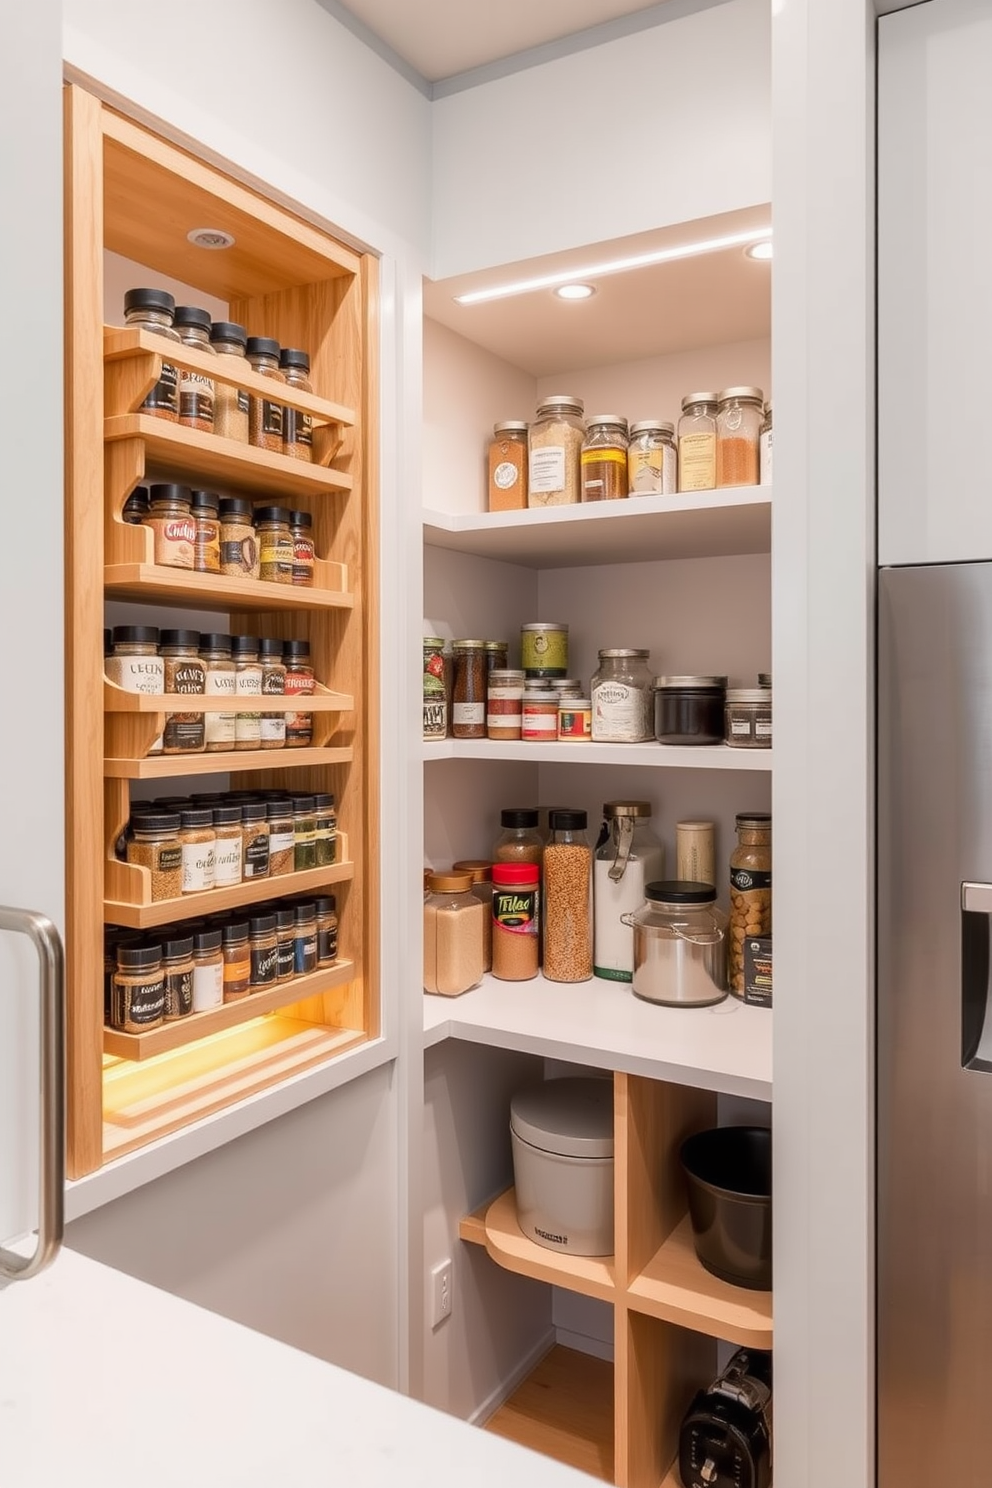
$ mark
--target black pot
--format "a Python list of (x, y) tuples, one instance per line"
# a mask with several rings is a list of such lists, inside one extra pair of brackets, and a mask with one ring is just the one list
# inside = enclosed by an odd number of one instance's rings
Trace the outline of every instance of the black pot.
[(681, 1147), (680, 1159), (686, 1177), (691, 1221), (697, 1257), (706, 1269), (727, 1282), (754, 1290), (772, 1289), (771, 1130), (763, 1127), (725, 1127), (703, 1131), (688, 1138)]

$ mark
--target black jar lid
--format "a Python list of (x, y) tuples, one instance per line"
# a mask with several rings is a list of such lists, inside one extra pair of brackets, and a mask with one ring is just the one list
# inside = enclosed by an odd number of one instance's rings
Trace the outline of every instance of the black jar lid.
[(217, 493), (204, 490), (191, 490), (191, 508), (194, 513), (205, 513), (217, 515), (219, 510), (220, 499)]
[(197, 806), (181, 810), (180, 815), (182, 829), (193, 829), (213, 826), (213, 813), (210, 807)]
[(658, 690), (725, 690), (728, 680), (726, 676), (680, 675), (676, 676), (657, 676), (654, 680), (653, 687)]
[(309, 661), (311, 650), (309, 640), (289, 640), (284, 642), (283, 649), (284, 657), (288, 660)]
[(267, 522), (282, 523), (289, 526), (291, 515), (290, 509), (277, 506), (263, 506), (254, 508), (254, 519), (256, 523)]
[(707, 904), (716, 901), (717, 893), (715, 886), (696, 881), (684, 880), (668, 880), (649, 883), (645, 887), (645, 898), (652, 902), (660, 902), (684, 905)]
[(222, 934), (221, 927), (214, 925), (209, 925), (195, 933), (193, 939), (195, 952), (214, 952), (221, 948)]
[(113, 643), (145, 643), (158, 645), (160, 632), (157, 627), (143, 626), (129, 626), (114, 626), (112, 634)]
[(186, 959), (192, 955), (194, 940), (193, 935), (170, 938), (165, 938), (163, 942), (163, 955), (166, 960)]
[(129, 495), (124, 504), (123, 513), (134, 512), (147, 512), (149, 505), (149, 494), (147, 486), (137, 486)]
[(261, 658), (269, 658), (281, 662), (283, 651), (283, 641), (278, 638), (262, 637), (259, 641), (259, 653)]
[(103, 649), (105, 658), (109, 655), (112, 649), (112, 630), (109, 628), (104, 628), (103, 635)]
[(162, 947), (160, 943), (146, 944), (118, 945), (117, 950), (117, 959), (119, 970), (135, 970), (152, 969), (160, 963), (162, 958)]
[(154, 809), (172, 811), (185, 809), (190, 803), (190, 798), (185, 795), (162, 795), (154, 798)]
[(244, 349), (247, 339), (247, 332), (244, 326), (232, 322), (219, 321), (211, 323), (210, 334), (211, 342), (227, 342), (240, 345)]
[(336, 900), (334, 895), (320, 896), (315, 899), (315, 910), (318, 915), (336, 912)]
[(293, 927), (295, 916), (294, 907), (290, 904), (278, 904), (275, 909), (275, 917), (278, 930), (285, 930)]
[(766, 830), (771, 827), (772, 817), (770, 813), (754, 812), (738, 813), (736, 817), (736, 825), (738, 829), (742, 828), (747, 829)]
[(249, 336), (246, 343), (246, 351), (249, 358), (253, 356), (269, 356), (278, 359), (281, 350), (279, 341), (273, 338)]
[(172, 294), (162, 289), (150, 288), (133, 288), (126, 292), (124, 298), (124, 307), (125, 313), (133, 309), (146, 309), (175, 314), (175, 300)]
[(177, 305), (174, 314), (174, 324), (178, 327), (192, 327), (202, 329), (209, 333), (211, 329), (211, 317), (209, 311), (201, 307), (185, 305)]
[(322, 809), (333, 808), (335, 804), (335, 796), (330, 793), (314, 793), (314, 800), (316, 809)]
[(316, 914), (316, 903), (312, 900), (308, 901), (302, 900), (296, 902), (293, 907), (294, 911), (294, 918), (297, 923), (314, 918)]
[(257, 801), (246, 801), (241, 804), (242, 822), (247, 823), (265, 821), (267, 813), (266, 802)]
[(188, 486), (181, 483), (153, 483), (149, 488), (150, 502), (153, 506), (156, 502), (165, 502), (175, 504), (190, 505), (192, 492)]
[(235, 804), (218, 806), (211, 809), (212, 819), (215, 826), (241, 824), (241, 805)]
[(257, 655), (259, 647), (259, 638), (251, 635), (235, 635), (230, 638), (233, 657), (238, 658), (247, 655)]
[(201, 639), (199, 631), (184, 629), (163, 629), (160, 633), (160, 646), (165, 647), (188, 647), (195, 650), (199, 648)]
[(313, 795), (304, 795), (296, 795), (291, 798), (294, 813), (303, 814), (312, 814), (315, 809), (315, 799)]
[(282, 348), (279, 354), (280, 368), (294, 368), (309, 372), (310, 368), (310, 355), (304, 350), (299, 348)]
[(270, 798), (266, 802), (266, 813), (269, 820), (276, 820), (291, 819), (293, 812), (292, 799)]
[(259, 936), (273, 934), (276, 929), (276, 915), (273, 911), (268, 913), (259, 913), (251, 916), (249, 922), (251, 936)]
[(220, 499), (219, 508), (220, 516), (222, 520), (242, 519), (250, 524), (253, 519), (253, 508), (251, 502), (243, 498), (233, 497), (224, 497)]
[(588, 822), (587, 811), (574, 809), (557, 809), (549, 812), (549, 825), (552, 830), (586, 830)]
[(296, 510), (290, 511), (290, 522), (292, 527), (312, 528), (313, 524), (313, 520), (312, 516), (309, 512)]
[(219, 651), (230, 654), (231, 650), (232, 637), (225, 633), (199, 633), (199, 645), (201, 650)]
[(537, 809), (527, 808), (510, 808), (501, 810), (500, 817), (502, 827), (522, 829), (524, 828), (535, 829), (539, 826), (539, 813)]
[(176, 812), (153, 811), (147, 812), (142, 811), (137, 817), (132, 814), (132, 824), (134, 829), (146, 832), (177, 833), (180, 828), (180, 814)]
[(232, 920), (221, 927), (222, 942), (226, 945), (247, 941), (249, 934), (249, 922), (245, 920)]

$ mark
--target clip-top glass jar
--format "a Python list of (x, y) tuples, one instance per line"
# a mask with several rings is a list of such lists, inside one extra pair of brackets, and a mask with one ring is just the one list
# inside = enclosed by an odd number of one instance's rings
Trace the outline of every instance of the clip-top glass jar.
[[(283, 449), (284, 406), (281, 402), (251, 394), (249, 400), (249, 441), (251, 445), (278, 453)], [(277, 340), (265, 337), (248, 337), (246, 345), (247, 359), (255, 372), (278, 383), (285, 383), (285, 378), (279, 367), (280, 346)]]
[(592, 708), (592, 741), (628, 743), (640, 742), (652, 738), (652, 677), (648, 666), (649, 650), (636, 648), (613, 648), (599, 651), (599, 667), (592, 680), (591, 694)]
[(626, 498), (628, 494), (627, 467), (629, 441), (627, 420), (618, 414), (595, 415), (589, 418), (581, 453), (581, 489), (583, 502)]
[[(123, 302), (126, 326), (147, 330), (176, 343), (181, 341), (180, 335), (174, 328), (175, 299), (168, 291), (152, 288), (135, 288), (127, 291)], [(178, 387), (179, 373), (175, 364), (163, 361), (159, 380), (147, 396), (139, 411), (177, 423), (179, 411)]]
[[(247, 444), (249, 440), (249, 396), (246, 390), (218, 380), (215, 384), (214, 405), (214, 433), (218, 436)], [(245, 328), (237, 323), (216, 322), (211, 325), (210, 341), (217, 355), (235, 357), (244, 361), (247, 336)]]
[(479, 984), (484, 973), (484, 907), (471, 890), (472, 884), (469, 874), (429, 874), (424, 902), (424, 988), (426, 992), (449, 996), (458, 995)]
[[(313, 422), (311, 414), (288, 407), (283, 408), (283, 446), (285, 454), (298, 459), (312, 462)], [(282, 348), (279, 355), (279, 366), (287, 385), (312, 394), (313, 388), (309, 377), (310, 369), (310, 358), (307, 352), (298, 348)]]
[(682, 401), (682, 413), (678, 426), (678, 492), (714, 489), (716, 485), (717, 468), (716, 463), (717, 429), (716, 420), (718, 397), (717, 393), (705, 391), (688, 394)]
[(522, 421), (506, 421), (495, 425), (488, 453), (488, 510), (493, 511), (523, 509), (527, 504), (528, 424)]
[(538, 407), (536, 420), (529, 428), (528, 491), (528, 507), (576, 504), (581, 500), (581, 454), (584, 432), (582, 400), (571, 395), (553, 395), (544, 399)]
[(639, 909), (645, 899), (645, 885), (663, 877), (664, 869), (664, 846), (650, 828), (651, 804), (646, 801), (613, 801), (603, 804), (604, 821), (595, 852), (593, 886), (594, 916), (594, 975), (604, 979), (629, 983), (632, 979), (634, 962), (632, 930), (622, 917)]
[(763, 392), (759, 387), (741, 387), (727, 388), (720, 393), (717, 417), (717, 486), (721, 488), (738, 486), (757, 485), (759, 481), (759, 439), (763, 418)]
[[(178, 381), (179, 401), (179, 424), (212, 434), (214, 427), (214, 403), (215, 385), (212, 378), (202, 373), (180, 368)], [(210, 356), (216, 356), (216, 352), (210, 340), (211, 318), (207, 310), (194, 306), (176, 306), (174, 324), (182, 343)]]
[(637, 422), (631, 425), (627, 457), (628, 489), (630, 495), (671, 495), (676, 493), (678, 463), (674, 437), (674, 424), (656, 419)]
[(730, 858), (730, 938), (728, 958), (729, 983), (731, 992), (741, 999), (744, 994), (744, 943), (747, 938), (771, 935), (772, 924), (772, 819), (770, 813), (741, 813), (736, 816), (738, 843)]

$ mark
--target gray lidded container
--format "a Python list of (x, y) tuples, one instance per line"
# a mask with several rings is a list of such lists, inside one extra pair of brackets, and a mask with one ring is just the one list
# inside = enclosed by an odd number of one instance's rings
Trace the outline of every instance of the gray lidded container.
[(614, 1191), (613, 1080), (595, 1077), (567, 1077), (527, 1086), (516, 1093), (511, 1102), (510, 1126), (518, 1219), (522, 1232), (535, 1243), (551, 1250), (586, 1256), (612, 1255), (614, 1250)]

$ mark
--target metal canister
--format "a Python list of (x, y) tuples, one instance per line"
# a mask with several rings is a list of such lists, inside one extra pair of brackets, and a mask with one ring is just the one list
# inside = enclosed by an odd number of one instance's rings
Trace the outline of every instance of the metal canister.
[(678, 880), (652, 882), (645, 887), (645, 902), (641, 909), (621, 919), (634, 930), (633, 992), (640, 997), (659, 1004), (674, 1006), (702, 1006), (723, 1001), (727, 994), (727, 919), (716, 906), (716, 889), (712, 885)]

